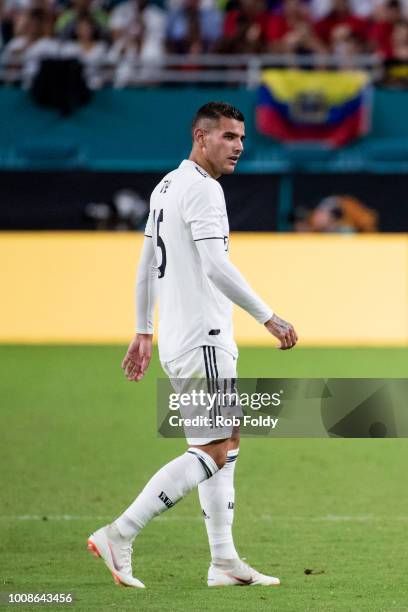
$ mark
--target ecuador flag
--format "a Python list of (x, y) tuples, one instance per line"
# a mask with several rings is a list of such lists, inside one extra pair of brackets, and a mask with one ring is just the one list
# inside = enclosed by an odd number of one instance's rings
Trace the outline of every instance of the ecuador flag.
[(370, 124), (371, 106), (371, 91), (369, 77), (364, 71), (345, 71), (339, 72), (266, 69), (262, 74), (262, 82), (259, 88), (257, 97), (256, 118), (257, 129), (261, 133), (272, 137), (282, 142), (314, 141), (337, 147), (347, 144), (354, 139), (367, 133)]

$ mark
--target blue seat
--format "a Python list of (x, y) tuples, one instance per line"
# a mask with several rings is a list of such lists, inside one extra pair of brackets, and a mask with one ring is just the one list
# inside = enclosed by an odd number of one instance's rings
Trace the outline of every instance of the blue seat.
[(38, 169), (44, 169), (65, 168), (67, 169), (85, 167), (86, 157), (80, 146), (76, 142), (52, 141), (39, 141), (37, 142), (24, 142), (15, 146), (12, 152), (10, 160), (13, 166), (24, 168), (32, 167)]
[(364, 143), (364, 156), (369, 160), (387, 162), (408, 162), (408, 139), (386, 138), (384, 139), (373, 139)]

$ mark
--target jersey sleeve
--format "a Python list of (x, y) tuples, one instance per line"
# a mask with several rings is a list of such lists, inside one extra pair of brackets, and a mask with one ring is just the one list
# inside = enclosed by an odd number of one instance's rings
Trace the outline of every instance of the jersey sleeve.
[(196, 182), (190, 187), (184, 197), (182, 205), (182, 214), (184, 222), (190, 225), (192, 237), (195, 241), (207, 239), (224, 238), (223, 219), (226, 213), (221, 189), (215, 180), (205, 179)]
[(196, 244), (204, 270), (207, 276), (216, 287), (228, 298), (233, 302), (245, 310), (259, 322), (263, 324), (272, 318), (273, 312), (266, 303), (261, 300), (260, 298), (250, 286), (235, 266), (229, 261), (223, 245), (216, 241), (209, 242), (205, 240)]
[(153, 226), (152, 217), (152, 213), (150, 210), (148, 217), (145, 228), (144, 233), (145, 236), (151, 238), (153, 235)]
[(152, 240), (144, 238), (141, 256), (138, 268), (136, 286), (136, 319), (137, 323), (136, 332), (144, 334), (152, 334), (154, 329), (154, 308), (157, 297), (157, 288), (158, 270)]

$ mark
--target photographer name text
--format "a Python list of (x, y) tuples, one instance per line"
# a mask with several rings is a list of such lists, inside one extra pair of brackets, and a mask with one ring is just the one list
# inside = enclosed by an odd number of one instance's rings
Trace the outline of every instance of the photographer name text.
[(235, 416), (229, 417), (218, 415), (213, 418), (206, 416), (198, 416), (191, 418), (186, 418), (175, 415), (171, 415), (169, 419), (170, 426), (175, 427), (229, 427), (234, 426), (269, 427), (273, 429), (277, 427), (279, 419), (266, 415), (251, 416), (247, 415), (240, 417)]

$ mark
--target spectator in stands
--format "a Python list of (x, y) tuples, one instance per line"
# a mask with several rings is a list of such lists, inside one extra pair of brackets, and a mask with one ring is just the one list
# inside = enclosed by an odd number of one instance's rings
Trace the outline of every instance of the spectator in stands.
[[(319, 20), (316, 24), (316, 32), (320, 39), (332, 50), (338, 43), (339, 38), (343, 39), (347, 36), (359, 41), (361, 45), (368, 43), (369, 37), (369, 21), (366, 19), (353, 14), (350, 5), (349, 0), (332, 0), (331, 7), (331, 11), (324, 18)], [(337, 32), (340, 28), (340, 34)]]
[(317, 36), (313, 25), (309, 17), (307, 6), (300, 0), (285, 0), (281, 14), (274, 14), (270, 15), (268, 22), (267, 34), (269, 50), (274, 53), (294, 53), (298, 54), (317, 53), (323, 53), (327, 50), (324, 45)]
[[(360, 17), (369, 18), (372, 16), (375, 5), (383, 0), (349, 0), (349, 9), (352, 14)], [(332, 11), (332, 0), (309, 0), (310, 13), (313, 20), (316, 21), (325, 17)]]
[(353, 66), (353, 57), (365, 53), (367, 50), (367, 42), (361, 38), (346, 26), (339, 26), (332, 32), (331, 50), (337, 57), (341, 61), (339, 65), (342, 69), (351, 69)]
[[(24, 14), (24, 19), (20, 23), (20, 30), (19, 35), (11, 39), (5, 47), (2, 55), (2, 59), (6, 64), (19, 66), (23, 66), (22, 75), (22, 81), (25, 86), (29, 86), (38, 70), (41, 59), (49, 57), (55, 57), (58, 53), (58, 42), (52, 37), (53, 23), (53, 16), (41, 9), (31, 9)], [(15, 80), (12, 76), (12, 69), (7, 69), (5, 76), (5, 80)]]
[(15, 33), (14, 30), (13, 18), (16, 12), (16, 10), (13, 6), (9, 6), (6, 0), (0, 0), (0, 49), (2, 49), (13, 37)]
[(41, 9), (48, 13), (55, 14), (55, 0), (0, 0), (0, 49), (3, 41), (3, 46), (13, 38), (20, 35), (25, 26), (26, 16), (29, 10), (36, 9)]
[(162, 58), (164, 50), (164, 45), (166, 21), (166, 13), (156, 5), (148, 3), (148, 0), (126, 0), (113, 9), (109, 21), (109, 27), (113, 40), (116, 45), (116, 52), (121, 54), (120, 49), (124, 49), (130, 45), (131, 49), (137, 50), (137, 55), (142, 59), (156, 61)]
[(265, 0), (239, 0), (235, 8), (227, 12), (225, 17), (223, 37), (215, 47), (216, 51), (223, 53), (258, 53), (266, 50), (268, 18), (268, 14)]
[(41, 9), (52, 14), (55, 12), (55, 0), (0, 0), (0, 47), (8, 42), (15, 36), (19, 35), (19, 22), (21, 19), (25, 20), (25, 15), (29, 9)]
[(131, 25), (127, 32), (123, 33), (121, 37), (116, 40), (112, 46), (108, 54), (108, 62), (114, 65), (115, 69), (113, 82), (114, 86), (120, 88), (134, 84), (135, 80), (135, 73), (140, 75), (140, 67), (136, 67), (136, 62), (141, 60), (141, 54), (143, 47), (143, 38), (144, 34), (143, 25), (139, 22), (134, 21)]
[(172, 53), (189, 53), (205, 52), (211, 50), (215, 42), (221, 37), (222, 31), (222, 17), (220, 11), (214, 8), (200, 8), (201, 0), (184, 0), (183, 5), (178, 9), (169, 12), (167, 24), (167, 48)]
[(399, 61), (404, 62), (408, 62), (408, 21), (400, 21), (395, 24), (393, 29), (391, 41), (391, 54), (390, 59)]
[(99, 30), (100, 35), (106, 34), (107, 30), (108, 16), (106, 12), (101, 9), (95, 4), (95, 0), (72, 0), (72, 6), (63, 11), (57, 20), (55, 28), (56, 33), (60, 39), (67, 40), (75, 38), (78, 19), (85, 14), (89, 14)]
[[(108, 61), (115, 65), (114, 87), (123, 87), (140, 82), (152, 82), (152, 73), (154, 78), (154, 69), (161, 63), (164, 53), (164, 12), (156, 7), (148, 7), (145, 1), (138, 2), (127, 2), (121, 6), (126, 8), (124, 12), (119, 11), (121, 5), (116, 8), (111, 17), (110, 26), (115, 28), (113, 32), (114, 42), (108, 54)], [(126, 23), (125, 18), (127, 14), (133, 17)]]
[(85, 70), (85, 77), (87, 84), (90, 89), (97, 89), (103, 86), (103, 80), (101, 72), (98, 68), (106, 62), (107, 56), (107, 46), (105, 42), (101, 40), (99, 29), (93, 20), (90, 14), (85, 13), (78, 16), (75, 29), (75, 40), (63, 43), (61, 52), (61, 56), (65, 58), (76, 58), (80, 60), (84, 66)]
[[(354, 36), (363, 44), (369, 41), (369, 22), (366, 18), (359, 17), (353, 14), (350, 7), (349, 0), (332, 0), (331, 9), (327, 16), (320, 20), (316, 24), (316, 32), (320, 39), (331, 49), (338, 42), (338, 38), (343, 39), (346, 35), (346, 29), (350, 36)], [(336, 30), (340, 28), (340, 36)]]
[(389, 58), (392, 56), (392, 44), (393, 30), (396, 24), (403, 20), (403, 12), (401, 4), (399, 0), (386, 0), (384, 3), (378, 6), (375, 12), (375, 18), (370, 30), (370, 39), (374, 49), (378, 50), (382, 57)]

